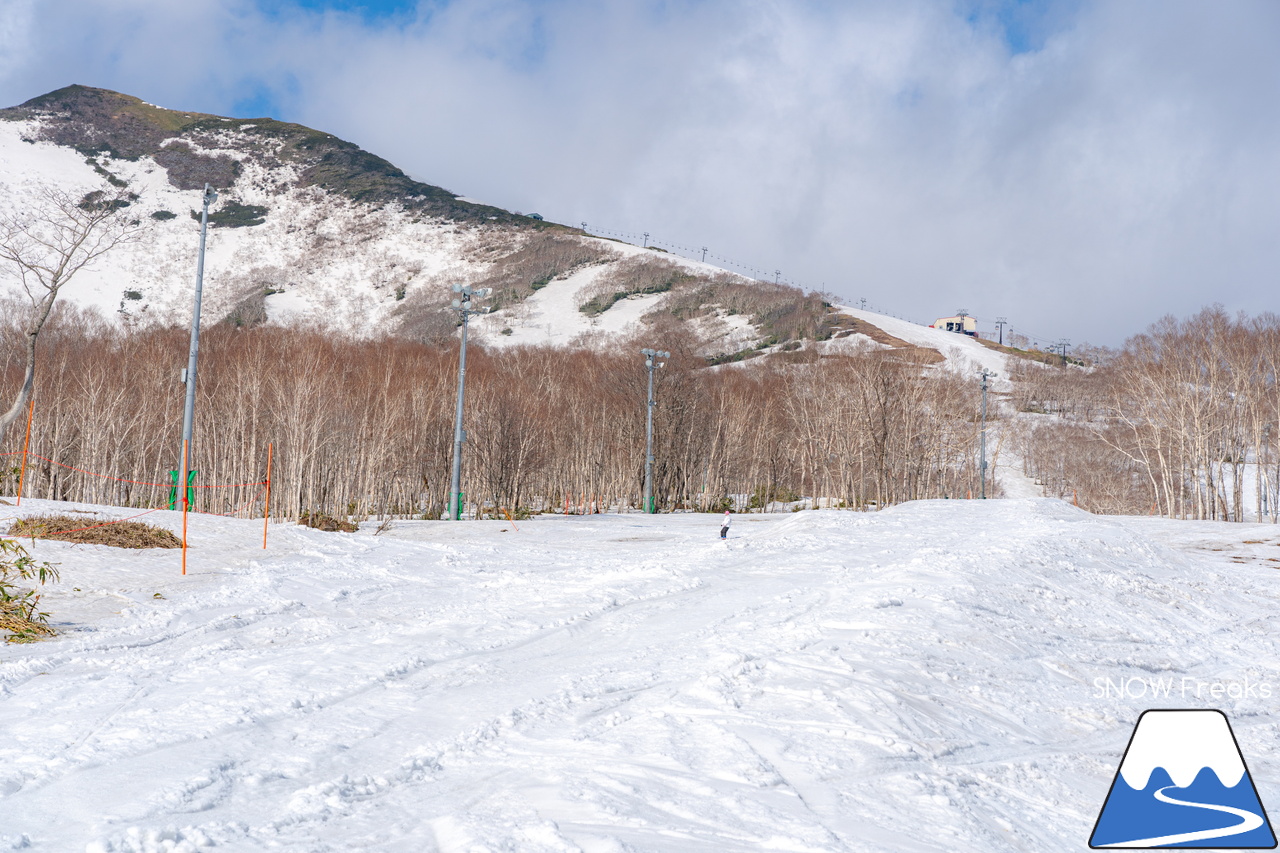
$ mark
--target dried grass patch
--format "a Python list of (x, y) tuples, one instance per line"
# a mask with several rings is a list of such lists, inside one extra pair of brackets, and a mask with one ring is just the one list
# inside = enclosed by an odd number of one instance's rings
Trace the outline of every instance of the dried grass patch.
[(913, 364), (924, 366), (939, 364), (946, 360), (944, 356), (935, 349), (928, 347), (912, 346), (908, 345), (890, 351), (893, 355)]
[(83, 544), (96, 544), (122, 548), (140, 549), (149, 548), (181, 548), (182, 540), (169, 531), (143, 522), (127, 521), (106, 524), (102, 526), (92, 526), (92, 520), (64, 515), (42, 515), (18, 520), (10, 527), (9, 536), (48, 539)]
[(322, 512), (303, 512), (299, 519), (299, 524), (326, 532), (355, 532), (359, 529), (357, 525), (346, 520), (333, 517)]
[(902, 339), (888, 333), (879, 327), (865, 320), (849, 315), (841, 315), (839, 325), (843, 328), (851, 329), (855, 333), (863, 335), (878, 343), (894, 348), (906, 348), (914, 346)]

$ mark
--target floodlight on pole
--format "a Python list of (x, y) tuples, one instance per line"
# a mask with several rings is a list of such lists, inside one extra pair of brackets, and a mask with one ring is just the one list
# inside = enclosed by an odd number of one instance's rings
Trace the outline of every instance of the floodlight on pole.
[(190, 468), (190, 451), (193, 434), (194, 414), (203, 278), (209, 208), (218, 198), (216, 191), (206, 182), (203, 194), (200, 237), (191, 325), (188, 365), (182, 373), (182, 380), (185, 386), (185, 399), (182, 435), (183, 447), (180, 480), (176, 485), (180, 491), (183, 509), (187, 508), (188, 498), (187, 484)]
[(986, 474), (988, 465), (986, 455), (986, 424), (988, 380), (999, 375), (984, 368), (980, 373), (981, 381), (981, 419), (980, 442), (980, 458), (981, 498), (986, 499)]
[(462, 495), (460, 486), (462, 446), (465, 441), (465, 432), (463, 425), (466, 349), (469, 318), (472, 314), (487, 313), (489, 309), (472, 309), (471, 304), (473, 298), (482, 299), (490, 295), (491, 288), (474, 289), (467, 285), (454, 284), (451, 289), (459, 296), (452, 300), (452, 307), (460, 313), (462, 326), (458, 374), (458, 384), (455, 419), (454, 442), (448, 515), (451, 520), (461, 520)]
[(654, 460), (652, 449), (653, 423), (653, 411), (655, 404), (653, 389), (653, 376), (655, 368), (662, 368), (666, 362), (655, 360), (670, 358), (670, 353), (649, 348), (644, 348), (640, 351), (645, 357), (645, 365), (648, 376), (648, 388), (646, 412), (646, 443), (644, 493), (643, 500), (644, 512), (651, 514), (655, 512), (652, 484), (652, 468)]

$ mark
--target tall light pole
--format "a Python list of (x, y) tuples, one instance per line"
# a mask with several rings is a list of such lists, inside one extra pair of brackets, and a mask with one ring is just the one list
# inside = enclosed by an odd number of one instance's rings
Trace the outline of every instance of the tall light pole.
[(986, 424), (987, 402), (988, 380), (998, 375), (985, 369), (981, 370), (981, 419), (980, 442), (980, 466), (981, 488), (981, 498), (986, 500), (986, 473), (988, 465), (986, 455)]
[(190, 341), (188, 365), (182, 376), (186, 392), (184, 409), (182, 461), (180, 479), (177, 485), (180, 491), (183, 508), (187, 510), (188, 494), (187, 485), (190, 467), (190, 450), (193, 434), (193, 429), (200, 323), (203, 277), (209, 208), (218, 198), (216, 191), (206, 182), (202, 199), (201, 227)]
[(663, 367), (666, 362), (658, 360), (655, 364), (655, 359), (666, 359), (670, 357), (670, 353), (649, 348), (645, 348), (640, 351), (645, 357), (645, 365), (648, 375), (648, 382), (646, 432), (645, 474), (643, 503), (645, 512), (651, 514), (655, 512), (654, 500), (652, 490), (652, 469), (654, 458), (652, 453), (653, 411), (655, 404), (653, 391), (654, 373), (655, 368)]
[(448, 515), (453, 520), (461, 520), (461, 494), (460, 483), (462, 446), (465, 439), (465, 432), (462, 425), (464, 400), (466, 351), (469, 317), (475, 313), (486, 313), (488, 309), (471, 309), (471, 298), (485, 298), (491, 293), (489, 288), (474, 290), (468, 285), (460, 285), (454, 284), (452, 290), (460, 296), (452, 300), (452, 307), (461, 314), (462, 328), (458, 375), (458, 386), (455, 419), (454, 442)]

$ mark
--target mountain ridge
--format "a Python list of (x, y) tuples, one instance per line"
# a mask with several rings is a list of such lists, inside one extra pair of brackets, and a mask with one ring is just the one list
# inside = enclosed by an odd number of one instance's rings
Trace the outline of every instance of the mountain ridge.
[(251, 143), (250, 151), (269, 165), (292, 163), (304, 166), (299, 177), (301, 186), (316, 186), (364, 203), (399, 202), (411, 210), (461, 221), (495, 221), (531, 227), (551, 226), (496, 207), (460, 200), (458, 195), (442, 188), (414, 180), (390, 162), (333, 135), (298, 124), (265, 117), (244, 119), (167, 109), (115, 91), (75, 84), (32, 98), (18, 106), (0, 110), (0, 120), (36, 119), (42, 121), (37, 139), (72, 148), (88, 157), (106, 156), (133, 161), (150, 155), (167, 168), (174, 185), (182, 189), (201, 189), (206, 182), (221, 190), (233, 185), (239, 171), (191, 148), (193, 142), (207, 149), (220, 141), (216, 137), (229, 132), (241, 134)]
[(314, 324), (360, 336), (389, 333), (427, 341), (453, 337), (458, 319), (448, 307), (453, 283), (493, 288), (489, 313), (472, 321), (477, 342), (500, 347), (518, 344), (593, 345), (620, 337), (687, 333), (711, 365), (820, 347), (819, 354), (841, 351), (851, 345), (893, 349), (923, 365), (946, 360), (932, 352), (962, 343), (913, 325), (911, 347), (869, 312), (858, 312), (788, 285), (756, 280), (707, 264), (471, 201), (451, 191), (412, 179), (392, 163), (324, 131), (270, 118), (233, 118), (164, 108), (118, 92), (74, 83), (0, 111), (0, 176), (9, 204), (22, 205), (42, 182), (86, 194), (105, 181), (136, 195), (134, 210), (151, 228), (142, 245), (123, 248), (78, 277), (65, 296), (128, 323), (184, 324), (189, 318), (189, 290), (196, 249), (193, 228), (205, 182), (218, 189), (222, 197), (211, 213), (204, 310), (205, 322)]

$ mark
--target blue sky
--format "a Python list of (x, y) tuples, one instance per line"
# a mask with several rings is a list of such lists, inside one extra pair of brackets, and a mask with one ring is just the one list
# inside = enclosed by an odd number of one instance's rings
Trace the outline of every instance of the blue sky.
[(698, 248), (800, 284), (926, 322), (964, 306), (981, 319), (1009, 316), (1011, 325), (1046, 337), (1116, 343), (1166, 313), (1188, 314), (1215, 300), (1231, 310), (1273, 311), (1280, 175), (1280, 4), (1267, 0), (1207, 4), (1196, 0), (761, 0), (435, 0), (419, 3), (402, 0), (0, 0), (0, 102), (10, 105), (73, 82), (120, 90), (175, 109), (297, 121), (350, 139), (423, 180), (502, 207)]
[(375, 22), (415, 13), (419, 4), (416, 0), (259, 0), (259, 7), (269, 13), (277, 13), (299, 10), (312, 12), (335, 11), (352, 13), (360, 16), (367, 21)]

